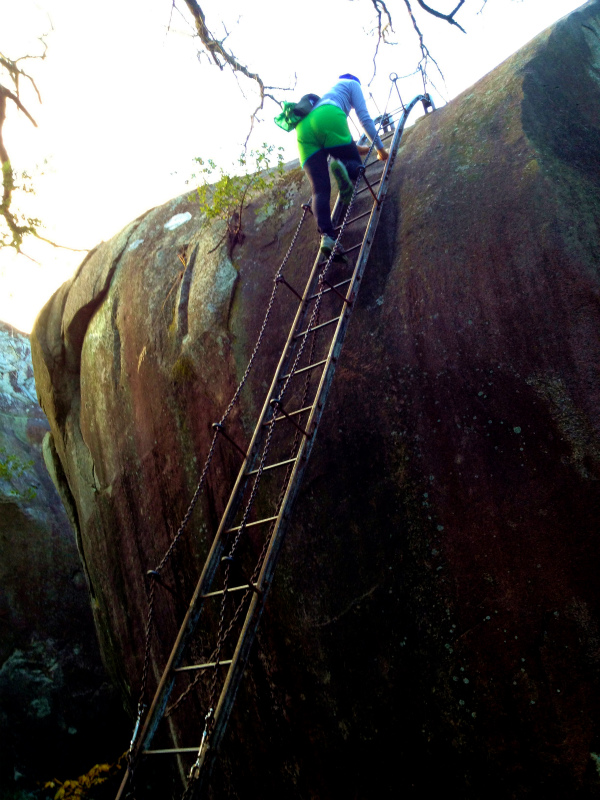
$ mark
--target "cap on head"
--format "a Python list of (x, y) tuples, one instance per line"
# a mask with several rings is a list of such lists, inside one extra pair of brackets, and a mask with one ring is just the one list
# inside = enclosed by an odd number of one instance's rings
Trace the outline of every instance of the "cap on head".
[(358, 77), (355, 76), (349, 73), (346, 73), (339, 76), (340, 79), (346, 79), (353, 80), (359, 83), (360, 84), (361, 83)]

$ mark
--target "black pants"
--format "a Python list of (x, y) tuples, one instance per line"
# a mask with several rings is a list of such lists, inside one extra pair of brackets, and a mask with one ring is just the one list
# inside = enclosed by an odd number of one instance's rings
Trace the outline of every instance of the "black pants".
[(362, 163), (356, 144), (352, 142), (348, 144), (322, 149), (314, 153), (307, 160), (304, 165), (304, 169), (310, 181), (312, 192), (312, 208), (317, 224), (320, 233), (329, 235), (335, 238), (335, 234), (331, 219), (330, 206), (331, 185), (328, 167), (328, 156), (338, 159), (344, 163), (351, 180), (355, 181)]

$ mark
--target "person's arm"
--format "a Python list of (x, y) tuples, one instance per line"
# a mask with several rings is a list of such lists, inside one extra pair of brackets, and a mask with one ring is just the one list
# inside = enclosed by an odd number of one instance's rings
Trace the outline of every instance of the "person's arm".
[(351, 95), (352, 105), (356, 112), (359, 120), (368, 137), (373, 141), (378, 155), (378, 159), (383, 161), (387, 160), (389, 154), (378, 135), (372, 119), (369, 114), (360, 85), (356, 81), (352, 81)]
[[(378, 160), (384, 161), (388, 159), (389, 155), (389, 151), (385, 148), (381, 150), (377, 150), (377, 156)], [(367, 155), (371, 150), (371, 146), (361, 145), (357, 145), (357, 149), (360, 155), (363, 156)]]

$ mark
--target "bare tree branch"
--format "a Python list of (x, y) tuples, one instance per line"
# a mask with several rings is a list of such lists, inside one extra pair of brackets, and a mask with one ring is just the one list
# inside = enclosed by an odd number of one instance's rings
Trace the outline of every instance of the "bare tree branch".
[(205, 15), (201, 8), (195, 0), (184, 0), (193, 17), (198, 35), (202, 43), (216, 65), (223, 71), (225, 65), (229, 65), (234, 72), (240, 72), (248, 78), (255, 81), (259, 88), (261, 101), (264, 101), (265, 93), (265, 86), (261, 78), (257, 73), (253, 73), (245, 66), (238, 61), (232, 53), (226, 51), (223, 46), (224, 40), (220, 41), (214, 38), (206, 24)]
[(415, 31), (419, 40), (422, 57), (419, 67), (423, 75), (424, 83), (427, 75), (427, 66), (430, 59), (433, 63), (441, 76), (444, 80), (443, 74), (437, 62), (433, 57), (425, 44), (423, 34), (419, 28), (410, 4), (410, 0), (404, 0), (407, 10), (409, 14)]
[(384, 1), (385, 0), (371, 0), (378, 17), (378, 26), (379, 42), (384, 36), (385, 27), (382, 27), (382, 11), (387, 18), (387, 26), (393, 31), (392, 19), (389, 11)]
[(465, 0), (460, 0), (454, 10), (449, 14), (444, 14), (434, 9), (425, 3), (424, 0), (417, 0), (418, 5), (428, 13), (436, 17), (447, 21), (448, 23), (457, 27), (464, 33), (467, 33), (462, 27), (454, 18), (456, 14), (464, 4)]
[(13, 60), (0, 53), (0, 66), (5, 69), (13, 83), (15, 92), (0, 83), (0, 161), (2, 172), (2, 200), (0, 204), (0, 217), (3, 217), (9, 231), (11, 240), (7, 242), (0, 240), (0, 247), (8, 245), (14, 247), (17, 253), (24, 255), (21, 248), (24, 237), (32, 236), (54, 247), (64, 247), (44, 237), (37, 230), (40, 224), (39, 220), (27, 219), (21, 225), (17, 216), (11, 209), (15, 187), (15, 177), (3, 137), (3, 128), (6, 120), (7, 104), (8, 99), (37, 127), (37, 123), (19, 98), (19, 78), (25, 78), (30, 81), (41, 103), (40, 94), (32, 77), (18, 66), (19, 61), (35, 58), (44, 59), (47, 47), (42, 36), (40, 40), (44, 46), (44, 53), (39, 56), (26, 56)]
[[(4, 95), (4, 106), (6, 106), (6, 99), (11, 99), (24, 114), (25, 114), (35, 127), (37, 127), (37, 124), (31, 115), (23, 105), (17, 96), (8, 89), (0, 84), (0, 94)], [(0, 120), (0, 135), (1, 133), (1, 128), (4, 121), (5, 113), (4, 111), (4, 116)]]
[(246, 139), (245, 148), (252, 133), (258, 114), (264, 107), (265, 99), (271, 99), (281, 107), (280, 102), (266, 90), (272, 90), (289, 91), (284, 87), (266, 86), (258, 73), (251, 72), (245, 65), (241, 64), (233, 54), (225, 49), (223, 45), (229, 34), (225, 28), (225, 39), (219, 40), (214, 37), (206, 25), (205, 14), (196, 0), (184, 0), (194, 20), (197, 33), (208, 54), (215, 64), (222, 70), (228, 65), (234, 73), (240, 73), (257, 84), (259, 91), (260, 102), (251, 116), (250, 130)]
[(13, 61), (0, 53), (0, 65), (4, 67), (10, 75), (14, 85), (17, 96), (19, 95), (19, 77), (21, 76), (30, 81), (37, 95), (39, 102), (42, 102), (40, 93), (34, 79), (27, 73), (17, 66), (19, 61), (36, 59), (45, 60), (48, 45), (45, 40), (46, 33), (38, 39), (43, 45), (44, 50), (42, 54), (38, 55), (28, 55), (22, 56)]
[[(386, 34), (388, 30), (393, 32), (393, 28), (391, 15), (384, 1), (385, 0), (371, 0), (376, 12), (378, 21), (377, 24), (378, 37), (377, 42), (373, 56), (373, 74), (369, 82), (369, 86), (375, 77), (376, 73), (376, 61), (381, 43), (382, 41), (386, 43)], [(384, 13), (387, 18), (387, 23), (382, 24), (382, 17)]]
[[(374, 79), (376, 72), (376, 61), (381, 43), (386, 41), (386, 30), (394, 31), (391, 14), (384, 0), (371, 0), (377, 15), (377, 29), (378, 37), (373, 58), (373, 75), (370, 82)], [(423, 35), (419, 28), (410, 4), (410, 0), (404, 0), (407, 9), (411, 19), (413, 27), (418, 37), (422, 58), (419, 68), (425, 77), (428, 61), (432, 62), (443, 77), (439, 66), (425, 44)], [(466, 30), (455, 20), (455, 16), (467, 0), (459, 0), (454, 10), (447, 14), (441, 12), (432, 7), (422, 0), (415, 0), (424, 11), (457, 27), (465, 34)], [(387, 17), (387, 22), (383, 24), (383, 16)], [(484, 5), (487, 0), (483, 0)]]

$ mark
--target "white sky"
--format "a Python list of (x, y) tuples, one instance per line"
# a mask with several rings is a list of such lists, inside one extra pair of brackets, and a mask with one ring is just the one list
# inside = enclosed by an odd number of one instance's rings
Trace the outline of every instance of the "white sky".
[[(177, 0), (181, 13), (171, 10), (171, 0), (17, 0), (0, 0), (0, 52), (11, 58), (42, 52), (36, 38), (50, 30), (46, 60), (20, 62), (35, 78), (43, 100), (42, 106), (26, 81), (21, 84), (21, 100), (38, 123), (36, 129), (9, 103), (3, 138), (15, 169), (33, 173), (36, 195), (27, 197), (19, 205), (45, 224), (42, 234), (61, 244), (86, 249), (112, 236), (142, 212), (187, 191), (195, 156), (212, 158), (227, 167), (239, 154), (249, 128), (249, 115), (257, 104), (253, 83), (212, 66), (205, 55), (198, 59), (199, 41), (194, 37), (183, 0)], [(277, 0), (200, 0), (208, 26), (218, 38), (225, 35), (222, 19), (230, 34), (226, 42), (240, 60), (270, 85), (291, 86), (297, 73), (296, 90), (276, 95), (293, 101), (306, 92), (324, 93), (343, 71), (360, 76), (366, 96), (369, 90), (382, 110), (389, 94), (389, 72), (412, 73), (419, 59), (415, 36), (401, 0), (386, 0), (395, 23), (394, 45), (380, 50), (376, 79), (368, 90), (375, 41), (364, 33), (374, 25), (372, 0), (304, 0), (293, 5)], [(441, 95), (430, 89), (438, 106), (455, 97), (554, 21), (583, 4), (580, 0), (490, 0), (479, 15), (483, 0), (468, 0), (456, 19), (467, 29), (467, 36), (446, 23), (419, 13), (416, 0), (412, 2), (429, 47), (445, 75), (445, 82), (431, 69), (430, 74)], [(85, 255), (26, 241), (24, 251), (39, 263), (0, 249), (0, 319), (28, 332), (46, 299), (70, 276)], [(268, 142), (286, 147), (286, 161), (297, 157), (294, 135), (281, 132), (272, 122), (278, 107), (269, 102), (250, 145)], [(400, 82), (404, 100), (423, 91), (419, 77)], [(430, 0), (430, 5), (447, 13), (456, 5), (456, 0)], [(373, 101), (367, 98), (373, 117), (378, 113)], [(43, 176), (35, 170), (47, 160)]]

